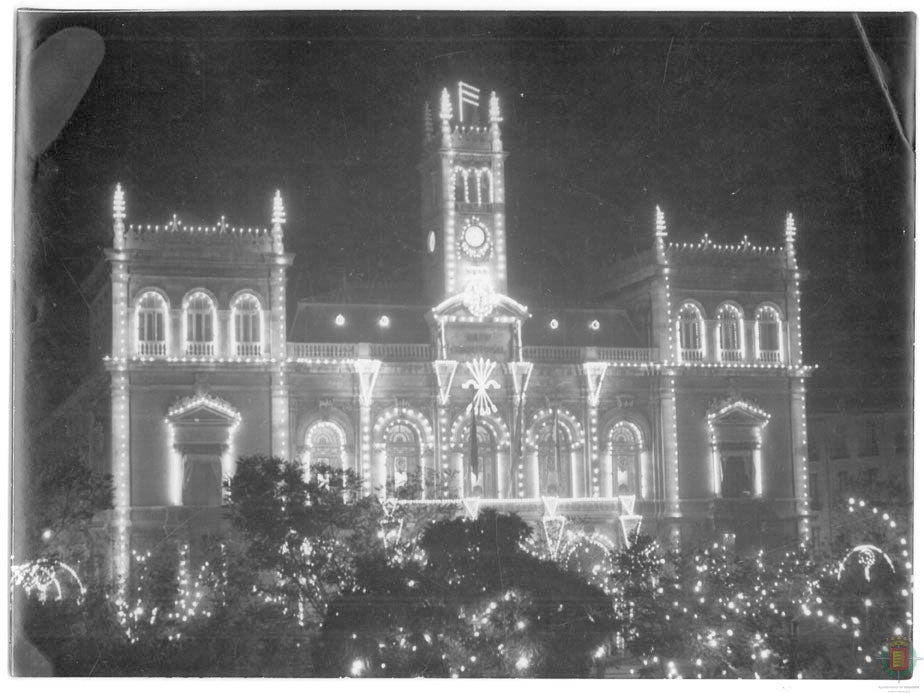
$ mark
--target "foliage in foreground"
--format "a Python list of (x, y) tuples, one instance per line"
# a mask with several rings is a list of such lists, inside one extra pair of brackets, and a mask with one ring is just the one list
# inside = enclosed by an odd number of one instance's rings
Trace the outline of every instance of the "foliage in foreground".
[(611, 599), (600, 589), (551, 562), (537, 559), (519, 547), (532, 530), (518, 517), (484, 510), (476, 520), (460, 519), (437, 521), (425, 530), (419, 542), (427, 558), (423, 564), (397, 567), (380, 560), (368, 562), (357, 576), (356, 586), (332, 604), (322, 628), (316, 652), (317, 673), (329, 676), (579, 677), (589, 675), (595, 656), (616, 625)]

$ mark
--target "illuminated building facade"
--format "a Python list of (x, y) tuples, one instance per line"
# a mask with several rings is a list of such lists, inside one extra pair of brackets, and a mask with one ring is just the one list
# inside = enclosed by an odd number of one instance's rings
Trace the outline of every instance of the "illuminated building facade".
[(420, 305), (301, 303), (287, 328), (286, 280), (294, 259), (284, 251), (285, 210), (277, 193), (268, 229), (188, 226), (178, 219), (160, 225), (130, 224), (122, 188), (115, 192), (113, 246), (107, 253), (112, 278), (98, 293), (111, 303), (111, 351), (105, 361), (109, 377), (109, 454), (116, 484), (115, 543), (123, 564), (131, 536), (189, 522), (218, 523), (222, 481), (240, 455), (269, 454), (355, 470), (368, 493), (395, 500), (388, 508), (431, 504), (457, 514), (496, 508), (533, 520), (556, 552), (585, 541), (619, 547), (633, 528), (687, 542), (733, 533), (743, 544), (792, 542), (809, 535), (805, 391), (809, 368), (802, 363), (796, 228), (790, 215), (778, 247), (714, 244), (706, 237), (695, 243), (672, 242), (662, 210), (652, 210), (651, 248), (610, 268), (594, 305), (564, 309), (523, 305), (508, 295), (504, 166), (500, 102), (463, 85), (457, 101), (444, 89), (436, 112), (426, 109), (420, 240), (427, 261)]

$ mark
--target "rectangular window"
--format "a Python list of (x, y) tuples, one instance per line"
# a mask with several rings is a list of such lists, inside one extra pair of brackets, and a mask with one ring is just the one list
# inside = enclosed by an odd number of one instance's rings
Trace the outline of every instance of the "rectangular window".
[(733, 498), (752, 497), (754, 493), (754, 473), (753, 454), (749, 451), (736, 451), (721, 454), (722, 474), (722, 498)]
[(721, 340), (720, 349), (730, 351), (737, 351), (739, 347), (738, 332), (738, 328), (737, 321), (733, 319), (723, 319), (721, 323)]
[(761, 351), (779, 351), (779, 329), (778, 324), (774, 321), (763, 321), (758, 324), (759, 334), (759, 343)]

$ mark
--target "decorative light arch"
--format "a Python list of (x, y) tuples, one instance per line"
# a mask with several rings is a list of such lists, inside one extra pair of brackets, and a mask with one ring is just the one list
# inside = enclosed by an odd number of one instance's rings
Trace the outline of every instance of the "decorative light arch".
[[(565, 425), (571, 440), (571, 450), (577, 450), (583, 447), (584, 436), (582, 425), (570, 411), (561, 407), (556, 407), (559, 422)], [(553, 408), (547, 407), (534, 413), (530, 419), (530, 423), (525, 436), (525, 445), (528, 450), (536, 450), (538, 445), (537, 437), (540, 425), (553, 416)]]
[(258, 295), (249, 289), (245, 289), (236, 293), (232, 298), (230, 303), (231, 311), (231, 321), (230, 332), (232, 347), (232, 355), (241, 357), (262, 355), (263, 347), (264, 314), (263, 303)]
[(599, 548), (608, 554), (615, 551), (616, 547), (613, 541), (603, 534), (597, 531), (590, 533), (569, 531), (567, 537), (567, 542), (560, 554), (562, 562), (567, 562), (578, 548), (584, 543), (588, 543)]
[(645, 467), (641, 454), (645, 447), (645, 439), (640, 427), (636, 424), (626, 419), (618, 419), (611, 427), (606, 437), (608, 453), (611, 461), (613, 477), (613, 486), (616, 487), (616, 461), (614, 457), (615, 446), (619, 443), (626, 443), (634, 446), (634, 464), (639, 477), (636, 491), (640, 496), (647, 497), (647, 477)]
[(678, 309), (675, 325), (677, 347), (679, 351), (679, 361), (684, 362), (705, 360), (705, 323), (701, 306), (692, 300), (686, 300), (681, 303)]
[[(214, 296), (206, 290), (199, 288), (188, 292), (182, 301), (183, 317), (183, 351), (186, 355), (197, 356), (214, 356), (217, 333), (217, 303)], [(208, 315), (208, 322), (203, 318)]]
[[(510, 445), (510, 432), (505, 422), (496, 414), (480, 415), (477, 422), (484, 425), (491, 430), (496, 442), (497, 450), (508, 450)], [(463, 451), (468, 439), (462, 434), (466, 427), (471, 421), (471, 413), (463, 412), (455, 420), (450, 430), (450, 448), (455, 451)]]
[(385, 443), (384, 434), (388, 425), (394, 422), (399, 422), (408, 425), (417, 433), (421, 446), (421, 450), (432, 450), (435, 446), (435, 439), (432, 427), (424, 415), (414, 409), (396, 406), (388, 409), (379, 416), (374, 425), (373, 429), (376, 440), (375, 445), (377, 449), (382, 449)]
[(144, 288), (137, 296), (134, 302), (134, 329), (135, 346), (134, 353), (139, 356), (145, 357), (166, 356), (170, 342), (169, 333), (170, 324), (169, 315), (170, 308), (169, 299), (159, 288)]
[[(768, 302), (759, 305), (755, 313), (755, 349), (758, 360), (764, 362), (781, 362), (783, 337), (782, 332), (782, 313), (776, 305)], [(762, 328), (765, 325), (771, 326), (769, 332), (775, 333), (776, 345), (767, 344), (762, 337)], [(775, 330), (771, 325), (775, 324)]]
[(742, 309), (731, 301), (725, 301), (718, 308), (716, 312), (716, 326), (715, 330), (716, 352), (719, 362), (737, 362), (743, 360), (744, 350), (744, 313)]
[(313, 447), (314, 447), (313, 439), (316, 434), (325, 431), (330, 432), (336, 440), (339, 446), (340, 462), (340, 466), (345, 469), (347, 464), (346, 455), (346, 436), (344, 431), (337, 423), (327, 420), (320, 420), (309, 426), (305, 432), (304, 437), (305, 453), (304, 462), (308, 467), (313, 463), (312, 458)]

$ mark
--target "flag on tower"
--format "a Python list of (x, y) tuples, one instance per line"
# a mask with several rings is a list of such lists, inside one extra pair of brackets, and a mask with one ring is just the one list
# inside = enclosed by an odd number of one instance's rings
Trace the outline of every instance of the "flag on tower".
[(459, 81), (458, 86), (459, 118), (460, 122), (464, 122), (464, 104), (472, 105), (477, 109), (480, 104), (480, 89), (466, 83)]

